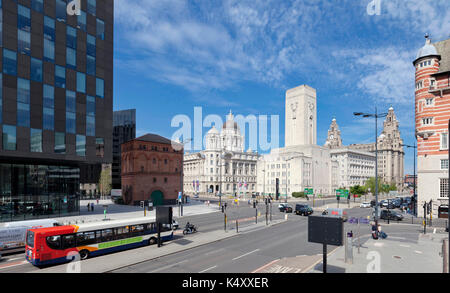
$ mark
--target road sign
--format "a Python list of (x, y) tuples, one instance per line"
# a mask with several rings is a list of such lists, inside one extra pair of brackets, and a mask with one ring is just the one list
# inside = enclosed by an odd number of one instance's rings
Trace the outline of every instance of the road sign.
[(343, 244), (344, 227), (342, 218), (322, 216), (308, 216), (308, 242), (324, 244), (338, 246), (342, 246)]
[(314, 193), (314, 192), (313, 188), (305, 188), (304, 194), (305, 193), (307, 195), (313, 195)]
[(348, 198), (349, 194), (349, 190), (343, 189), (340, 189), (336, 190), (336, 196), (339, 197)]

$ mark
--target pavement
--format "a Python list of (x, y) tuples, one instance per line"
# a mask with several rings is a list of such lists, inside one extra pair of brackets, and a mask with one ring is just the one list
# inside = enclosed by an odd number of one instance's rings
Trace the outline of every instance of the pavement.
[[(389, 233), (386, 239), (373, 240), (370, 234), (360, 236), (361, 246), (358, 254), (358, 239), (353, 240), (353, 263), (345, 262), (345, 247), (343, 246), (330, 253), (327, 259), (327, 272), (330, 273), (443, 273), (443, 263), (442, 250), (443, 240), (448, 238), (448, 234), (440, 233), (435, 233), (421, 234), (418, 232), (407, 232)], [(311, 273), (322, 273), (322, 260), (320, 259), (313, 268), (307, 272)]]
[(205, 233), (200, 232), (185, 236), (179, 235), (183, 233), (178, 230), (174, 236), (174, 240), (165, 243), (159, 249), (156, 245), (152, 246), (139, 248), (92, 258), (76, 263), (72, 262), (67, 264), (56, 266), (34, 271), (32, 273), (102, 273), (114, 271), (134, 265), (173, 254), (209, 244), (247, 233), (267, 228), (284, 222), (284, 220), (277, 220), (270, 223), (267, 227), (265, 222), (261, 222), (243, 227), (239, 227), (239, 234), (233, 228), (226, 232), (222, 230)]

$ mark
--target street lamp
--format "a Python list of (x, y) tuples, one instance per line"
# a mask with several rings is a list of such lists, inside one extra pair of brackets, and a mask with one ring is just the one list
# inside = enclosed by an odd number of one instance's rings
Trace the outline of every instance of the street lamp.
[(389, 113), (383, 113), (379, 114), (377, 110), (377, 107), (375, 107), (375, 113), (373, 114), (370, 113), (354, 112), (354, 116), (361, 116), (364, 118), (375, 118), (375, 148), (376, 158), (375, 179), (375, 215), (374, 220), (375, 218), (375, 224), (378, 225), (378, 123), (378, 118), (382, 118), (386, 117)]
[(410, 148), (414, 148), (414, 184), (413, 188), (414, 204), (414, 215), (418, 215), (416, 213), (417, 209), (417, 205), (416, 190), (416, 153), (417, 147), (415, 142), (414, 146), (403, 144), (400, 146)]

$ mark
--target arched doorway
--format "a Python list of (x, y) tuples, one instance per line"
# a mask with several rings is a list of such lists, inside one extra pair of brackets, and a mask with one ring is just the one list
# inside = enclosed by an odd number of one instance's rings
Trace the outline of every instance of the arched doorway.
[(151, 195), (151, 199), (153, 203), (153, 206), (160, 206), (164, 204), (164, 197), (162, 192), (158, 190), (156, 191), (154, 191)]

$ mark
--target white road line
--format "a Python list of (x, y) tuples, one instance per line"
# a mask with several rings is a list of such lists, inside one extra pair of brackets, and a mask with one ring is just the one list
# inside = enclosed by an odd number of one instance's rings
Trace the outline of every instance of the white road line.
[(189, 261), (187, 260), (183, 260), (183, 261), (173, 264), (161, 267), (157, 269), (150, 271), (148, 272), (155, 272), (163, 270), (174, 267), (178, 265)]
[(8, 262), (16, 260), (24, 259), (24, 257), (17, 257), (15, 258), (7, 259), (7, 263)]
[(25, 261), (15, 264), (13, 264), (5, 266), (0, 267), (0, 270), (5, 269), (6, 269), (17, 266), (23, 265), (28, 263), (29, 262), (25, 260)]
[(217, 264), (216, 266), (212, 267), (209, 268), (199, 272), (199, 273), (203, 273), (207, 271), (211, 270), (217, 267)]
[(232, 259), (235, 260), (236, 260), (251, 254), (256, 252), (260, 250), (261, 249), (257, 249), (255, 250), (250, 252), (235, 258)]

